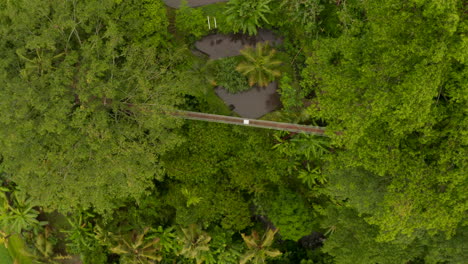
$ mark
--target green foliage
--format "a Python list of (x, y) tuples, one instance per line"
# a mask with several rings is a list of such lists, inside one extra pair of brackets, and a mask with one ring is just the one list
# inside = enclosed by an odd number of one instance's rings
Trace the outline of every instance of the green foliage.
[(152, 228), (150, 233), (148, 237), (148, 239), (153, 239), (158, 238), (159, 240), (160, 252), (164, 255), (163, 259), (165, 259), (175, 253), (180, 252), (181, 248), (180, 245), (177, 240), (177, 235), (175, 232), (173, 227), (165, 228), (159, 226), (156, 228)]
[(379, 177), (361, 168), (357, 168), (355, 169), (351, 169), (331, 171), (329, 169), (327, 174), (329, 178), (330, 185), (328, 187), (329, 194), (335, 197), (339, 200), (347, 200), (347, 203), (359, 213), (369, 215), (379, 210), (379, 206), (383, 203), (386, 190), (391, 180), (387, 177)]
[(138, 232), (135, 230), (127, 234), (122, 234), (114, 236), (111, 236), (112, 242), (109, 251), (120, 256), (120, 263), (125, 264), (153, 264), (162, 260), (162, 257), (159, 252), (161, 250), (161, 246), (159, 244), (160, 239), (156, 238), (149, 240), (144, 237), (150, 229), (146, 227), (142, 232)]
[(303, 103), (300, 97), (300, 95), (296, 87), (294, 87), (292, 81), (293, 81), (290, 75), (284, 74), (280, 78), (278, 94), (279, 93), (281, 97), (281, 102), (283, 107), (285, 111), (293, 111), (303, 106)]
[(250, 89), (248, 82), (246, 77), (237, 71), (236, 72), (236, 68), (240, 61), (240, 57), (230, 57), (226, 58), (220, 59), (213, 61), (212, 60), (208, 66), (209, 75), (211, 75), (215, 84), (225, 88), (228, 92), (233, 93), (241, 92)]
[(176, 134), (168, 130), (178, 127), (180, 123), (167, 116), (160, 114), (160, 109), (168, 109), (182, 101), (179, 96), (183, 88), (173, 70), (185, 68), (185, 55), (172, 48), (163, 49), (153, 41), (151, 45), (139, 42), (152, 36), (162, 39), (166, 31), (159, 28), (143, 31), (144, 35), (138, 36), (139, 29), (154, 19), (165, 19), (153, 8), (163, 7), (160, 1), (135, 1), (136, 5), (126, 8), (131, 1), (126, 1), (119, 4), (112, 0), (76, 2), (54, 0), (46, 3), (35, 0), (15, 3), (7, 2), (0, 12), (0, 21), (10, 21), (0, 29), (0, 55), (6, 59), (0, 64), (0, 82), (2, 86), (0, 113), (0, 150), (3, 160), (1, 167), (10, 173), (9, 177), (36, 202), (48, 210), (70, 211), (74, 208), (88, 208), (92, 206), (100, 213), (112, 210), (128, 197), (139, 198), (150, 189), (155, 178), (163, 174), (157, 163), (158, 156), (176, 144), (179, 139)]
[(310, 167), (310, 164), (307, 164), (305, 169), (299, 171), (298, 177), (302, 182), (302, 183), (306, 185), (312, 190), (313, 186), (320, 185), (324, 185), (327, 181), (326, 175), (322, 173), (321, 169), (317, 167), (313, 168)]
[(226, 21), (234, 31), (236, 33), (241, 31), (250, 35), (257, 35), (257, 27), (259, 27), (264, 23), (269, 24), (268, 20), (266, 19), (265, 15), (271, 12), (269, 5), (272, 0), (230, 0), (227, 4), (225, 13), (226, 15)]
[(41, 256), (41, 258), (45, 260), (49, 263), (53, 263), (52, 259), (54, 254), (53, 249), (53, 245), (49, 238), (50, 231), (47, 229), (45, 229), (45, 232), (38, 235), (35, 242), (35, 247), (37, 251)]
[[(268, 131), (257, 131), (240, 127), (235, 128), (225, 125), (189, 121), (185, 130), (186, 142), (177, 149), (164, 156), (162, 160), (170, 182), (178, 182), (168, 187), (169, 191), (165, 199), (176, 210), (175, 223), (186, 226), (194, 222), (200, 223), (205, 227), (215, 224), (227, 229), (242, 230), (250, 225), (249, 194), (264, 191), (267, 185), (277, 182), (282, 174), (285, 161), (281, 160), (278, 154), (271, 151), (271, 143), (268, 137)], [(187, 206), (187, 199), (181, 191), (187, 189), (191, 196), (200, 198), (198, 203)]]
[(7, 249), (3, 244), (0, 244), (0, 263), (9, 264), (13, 264), (13, 261)]
[(468, 236), (468, 228), (465, 226), (459, 226), (454, 236), (451, 239), (447, 240), (444, 234), (438, 234), (433, 237), (425, 237), (421, 243), (425, 248), (424, 263), (432, 264), (441, 263), (452, 263), (461, 264), (465, 262), (468, 256), (465, 246), (466, 237)]
[(314, 224), (314, 216), (311, 212), (310, 208), (308, 208), (304, 200), (297, 194), (285, 188), (279, 188), (279, 190), (271, 193), (262, 198), (258, 205), (260, 210), (264, 212), (272, 222), (278, 229), (282, 239), (288, 239), (297, 241), (302, 237), (309, 234), (313, 231)]
[(181, 191), (183, 195), (184, 195), (187, 200), (186, 202), (186, 206), (189, 207), (192, 205), (196, 205), (196, 204), (200, 203), (203, 198), (201, 197), (196, 196), (192, 191), (190, 191), (186, 188), (182, 188)]
[(317, 185), (326, 183), (326, 175), (322, 173), (321, 167), (326, 154), (329, 152), (330, 142), (328, 138), (320, 136), (302, 134), (295, 136), (288, 140), (285, 140), (276, 133), (275, 138), (278, 143), (273, 148), (288, 158), (289, 162), (287, 169), (290, 174), (297, 174), (299, 179), (310, 188)]
[[(367, 222), (380, 227), (379, 241), (392, 241), (403, 235), (413, 239), (423, 231), (435, 234), (442, 231), (451, 236), (460, 222), (464, 221), (467, 195), (459, 190), (466, 189), (467, 149), (466, 133), (462, 132), (467, 125), (467, 119), (461, 115), (468, 102), (466, 97), (468, 74), (466, 70), (466, 55), (459, 52), (466, 44), (466, 37), (461, 33), (467, 25), (460, 18), (465, 16), (461, 2), (417, 1), (361, 1), (349, 2), (341, 11), (340, 17), (344, 32), (339, 38), (325, 38), (315, 42), (306, 69), (303, 73), (305, 89), (312, 89), (317, 96), (310, 108), (310, 115), (325, 119), (334, 144), (342, 148), (330, 160), (330, 164), (340, 170), (355, 169), (364, 170), (381, 179), (369, 179), (370, 183), (357, 183), (372, 186), (383, 181), (385, 186), (379, 195), (374, 190), (372, 196), (383, 196), (382, 200), (366, 218)], [(366, 208), (369, 200), (359, 194), (361, 188), (347, 189), (351, 200)]]
[(281, 76), (281, 72), (277, 69), (282, 63), (282, 61), (276, 59), (276, 50), (270, 48), (269, 43), (257, 43), (255, 48), (248, 46), (240, 51), (243, 56), (243, 60), (235, 69), (244, 75), (247, 76), (250, 86), (257, 84), (260, 86), (266, 86), (277, 77)]
[[(205, 184), (190, 185), (192, 198), (185, 201), (179, 198), (184, 196), (183, 191), (189, 187), (183, 186), (179, 186), (181, 193), (178, 189), (171, 190), (167, 198), (170, 205), (176, 209), (176, 223), (183, 225), (195, 221), (197, 221), (207, 226), (213, 223), (219, 224), (224, 228), (229, 229), (242, 230), (250, 224), (250, 217), (248, 204), (242, 196), (237, 192), (233, 191), (224, 183), (212, 183), (207, 185)], [(197, 203), (188, 205), (192, 199), (198, 199)], [(216, 185), (217, 191), (213, 191)]]
[[(31, 0), (27, 1), (0, 1), (0, 202), (0, 263), (58, 263), (79, 261), (92, 264), (117, 263), (279, 263), (284, 264), (327, 263), (466, 263), (467, 159), (468, 51), (466, 6), (460, 0), (349, 0), (345, 1), (311, 0), (237, 0), (194, 8), (184, 5), (177, 11), (167, 8), (162, 0), (110, 0), (94, 1)], [(280, 76), (280, 94), (285, 110), (268, 117), (313, 125), (317, 119), (327, 128), (328, 137), (271, 132), (255, 128), (179, 120), (163, 114), (176, 108), (223, 114), (231, 113), (210, 87), (210, 81), (233, 92), (243, 91), (255, 84), (263, 86)], [(207, 34), (206, 15), (217, 19), (218, 32), (256, 34), (258, 27), (272, 25), (284, 39), (279, 55), (262, 44), (243, 50), (242, 56), (206, 62), (204, 58), (195, 59), (188, 47), (193, 40)], [(256, 231), (261, 225), (280, 227), (260, 235)], [(177, 27), (176, 42), (168, 31), (169, 9), (171, 25)], [(61, 213), (69, 219), (67, 227), (54, 217)], [(283, 239), (272, 249), (276, 231)], [(39, 218), (51, 222), (44, 230)]]
[(334, 258), (331, 256), (321, 251), (321, 248), (317, 248), (317, 249), (310, 251), (307, 252), (307, 260), (301, 260), (300, 264), (335, 264)]
[(279, 250), (271, 248), (273, 243), (275, 234), (277, 233), (278, 229), (274, 230), (268, 229), (262, 237), (254, 230), (250, 236), (246, 235), (242, 233), (242, 237), (247, 247), (247, 250), (242, 256), (239, 263), (241, 264), (252, 263), (256, 264), (265, 263), (267, 258), (274, 258), (279, 256), (282, 254)]
[(168, 207), (163, 197), (165, 197), (158, 192), (154, 192), (150, 195), (146, 196), (138, 201), (133, 201), (131, 200), (118, 210), (116, 210), (112, 216), (112, 220), (109, 224), (105, 226), (105, 230), (114, 230), (119, 227), (124, 226), (130, 226), (135, 229), (142, 229), (149, 226), (154, 227), (168, 224), (172, 219), (173, 210)]
[(186, 258), (195, 259), (197, 264), (203, 263), (205, 261), (209, 258), (208, 254), (210, 250), (209, 244), (212, 238), (205, 232), (200, 229), (198, 225), (192, 223), (189, 227), (181, 229), (183, 236), (179, 240), (183, 245), (181, 251), (178, 253)]
[(181, 33), (186, 36), (192, 36), (197, 39), (208, 33), (208, 28), (207, 24), (206, 17), (201, 9), (193, 8), (189, 7), (186, 0), (182, 0), (180, 8), (176, 12), (176, 16), (175, 23), (177, 30)]
[(365, 264), (378, 263), (386, 264), (395, 263), (406, 263), (416, 258), (422, 253), (421, 248), (413, 244), (411, 240), (400, 239), (391, 243), (387, 242), (376, 242), (375, 239), (379, 232), (377, 227), (368, 224), (353, 210), (349, 208), (328, 208), (327, 213), (327, 219), (323, 224), (325, 228), (333, 225), (336, 230), (327, 238), (324, 244), (323, 251), (333, 256), (336, 264), (354, 263), (361, 263)]
[(296, 32), (301, 32), (302, 34), (310, 36), (312, 34), (317, 32), (318, 28), (317, 28), (320, 23), (319, 17), (321, 12), (324, 8), (320, 0), (281, 0), (280, 4), (277, 11), (280, 18), (277, 19), (277, 23), (281, 25), (284, 24), (288, 24), (296, 28)]
[(66, 242), (67, 251), (72, 254), (79, 254), (84, 263), (106, 263), (106, 255), (104, 254), (104, 250), (99, 241), (99, 236), (96, 236), (95, 231), (95, 226), (91, 219), (96, 215), (86, 212), (80, 212), (82, 213), (77, 213), (67, 219), (69, 224), (69, 228), (61, 231), (66, 234), (67, 244)]
[[(94, 231), (96, 240), (108, 251), (107, 254), (117, 254), (120, 258), (120, 263), (161, 263), (172, 263), (182, 248), (178, 241), (178, 237), (173, 227), (165, 228), (159, 226), (155, 228), (146, 227), (142, 229), (136, 226), (131, 221), (126, 223), (122, 222), (118, 223), (116, 228), (115, 223), (102, 227), (97, 225)], [(90, 260), (89, 263), (96, 263)]]
[(296, 154), (297, 155), (305, 157), (305, 159), (310, 160), (320, 160), (323, 156), (329, 152), (330, 146), (330, 141), (325, 137), (318, 136), (314, 135), (302, 134), (299, 136), (293, 138), (288, 142), (291, 148), (295, 150)]
[[(14, 261), (11, 263), (17, 264), (15, 263), (28, 264), (33, 264), (33, 256), (29, 253), (26, 245), (25, 242), (21, 236), (17, 234), (13, 235), (9, 236), (6, 241), (2, 244), (7, 250), (7, 252), (10, 258), (10, 259)], [(4, 258), (9, 258), (5, 256), (4, 256)]]
[(75, 253), (84, 252), (83, 248), (89, 248), (93, 247), (94, 241), (94, 234), (93, 227), (89, 219), (95, 215), (93, 215), (85, 212), (73, 217), (72, 219), (68, 218), (67, 219), (71, 229), (61, 231), (67, 234), (67, 239), (71, 242), (67, 245), (69, 252)]
[(13, 234), (14, 233), (19, 234), (23, 231), (37, 231), (42, 226), (48, 223), (37, 219), (39, 212), (35, 209), (36, 205), (34, 201), (23, 192), (16, 190), (11, 190), (4, 187), (0, 187), (0, 202), (4, 205), (0, 210), (0, 229), (9, 234)]
[(46, 227), (43, 232), (39, 233), (36, 237), (35, 235), (34, 248), (32, 252), (34, 252), (33, 256), (35, 263), (54, 264), (59, 264), (61, 260), (71, 259), (71, 256), (63, 256), (55, 252), (54, 247), (57, 242), (50, 228)]
[[(231, 28), (231, 25), (226, 22), (226, 16), (225, 12), (227, 3), (223, 2), (220, 2), (212, 4), (206, 5), (197, 8), (202, 9), (205, 19), (208, 15), (210, 17), (211, 21), (212, 28), (213, 28), (214, 18), (216, 18), (216, 24), (217, 28), (216, 29), (217, 31), (222, 33), (227, 34), (234, 32), (234, 29)], [(207, 26), (207, 21), (205, 20), (205, 26)]]
[(167, 45), (168, 36), (167, 31), (169, 23), (164, 2), (160, 0), (117, 0), (113, 14), (115, 20), (120, 27), (122, 31), (126, 33), (124, 37), (130, 40), (134, 40), (153, 46)]
[(232, 238), (235, 234), (233, 231), (216, 226), (212, 232), (210, 232), (212, 235), (212, 240), (210, 244), (211, 251), (216, 257), (217, 263), (234, 264), (239, 263), (239, 258), (243, 250), (243, 246), (240, 241), (236, 241)]

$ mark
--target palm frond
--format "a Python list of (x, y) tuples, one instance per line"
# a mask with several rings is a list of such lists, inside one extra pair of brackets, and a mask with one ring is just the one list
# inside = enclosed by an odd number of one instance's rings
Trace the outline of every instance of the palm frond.
[(275, 78), (280, 76), (281, 72), (277, 69), (282, 63), (282, 61), (276, 59), (276, 51), (270, 48), (268, 43), (258, 43), (253, 49), (251, 46), (247, 46), (242, 50), (240, 52), (245, 60), (236, 67), (236, 70), (248, 77), (250, 87), (257, 83), (260, 86), (267, 86), (270, 82), (275, 80)]

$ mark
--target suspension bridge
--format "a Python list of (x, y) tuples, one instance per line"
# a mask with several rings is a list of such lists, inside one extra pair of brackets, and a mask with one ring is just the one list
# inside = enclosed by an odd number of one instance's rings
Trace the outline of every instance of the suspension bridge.
[(211, 114), (197, 112), (185, 111), (178, 111), (172, 111), (168, 113), (174, 116), (186, 119), (220, 123), (237, 125), (271, 129), (287, 131), (299, 133), (305, 133), (318, 135), (325, 136), (325, 128), (323, 127), (311, 126), (271, 121), (262, 120), (254, 119), (249, 119), (237, 117)]

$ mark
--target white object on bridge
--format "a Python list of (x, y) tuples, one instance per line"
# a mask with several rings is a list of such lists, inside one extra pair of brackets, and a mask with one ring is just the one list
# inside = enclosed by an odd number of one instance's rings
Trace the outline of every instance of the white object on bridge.
[(214, 23), (216, 29), (217, 27), (217, 22), (215, 16), (214, 18)]
[(243, 122), (243, 124), (248, 125), (249, 125), (249, 120), (244, 119)]
[(210, 20), (209, 16), (207, 16), (208, 25), (209, 29), (211, 29)]

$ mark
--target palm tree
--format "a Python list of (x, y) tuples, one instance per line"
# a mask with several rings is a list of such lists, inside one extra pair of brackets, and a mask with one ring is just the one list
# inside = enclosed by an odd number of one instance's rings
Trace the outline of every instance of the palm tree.
[(244, 49), (239, 52), (243, 55), (244, 61), (240, 63), (236, 68), (236, 70), (245, 75), (248, 79), (250, 87), (257, 83), (260, 86), (266, 86), (277, 77), (281, 76), (281, 72), (277, 70), (278, 66), (282, 63), (280, 60), (275, 59), (276, 50), (270, 48), (268, 44), (258, 43), (255, 48), (248, 46)]
[(210, 250), (209, 245), (210, 240), (211, 242), (211, 237), (205, 232), (200, 229), (197, 224), (193, 224), (186, 228), (182, 228), (183, 238), (179, 240), (183, 243), (183, 247), (179, 254), (188, 258), (195, 259), (197, 264), (204, 262), (207, 254), (204, 254)]
[(225, 12), (226, 16), (226, 22), (229, 23), (232, 28), (236, 33), (241, 31), (250, 35), (257, 35), (257, 29), (261, 24), (261, 22), (269, 23), (264, 14), (271, 13), (269, 4), (272, 0), (258, 0), (254, 1), (236, 0), (230, 0), (227, 5), (227, 8)]
[(134, 229), (130, 234), (120, 235), (115, 237), (114, 240), (117, 244), (110, 248), (110, 250), (113, 253), (120, 255), (121, 259), (121, 263), (136, 264), (153, 264), (162, 260), (162, 257), (159, 252), (161, 248), (159, 244), (160, 238), (150, 239), (152, 240), (145, 239), (145, 236), (149, 230), (149, 228), (145, 228), (143, 233), (137, 233)]
[(249, 237), (244, 234), (241, 234), (243, 239), (247, 246), (248, 250), (241, 258), (239, 264), (251, 263), (258, 264), (265, 263), (267, 257), (275, 258), (283, 254), (279, 250), (275, 249), (270, 249), (274, 239), (275, 234), (277, 233), (278, 229), (273, 230), (269, 228), (266, 233), (260, 238), (259, 234), (255, 231), (252, 231), (252, 233)]

